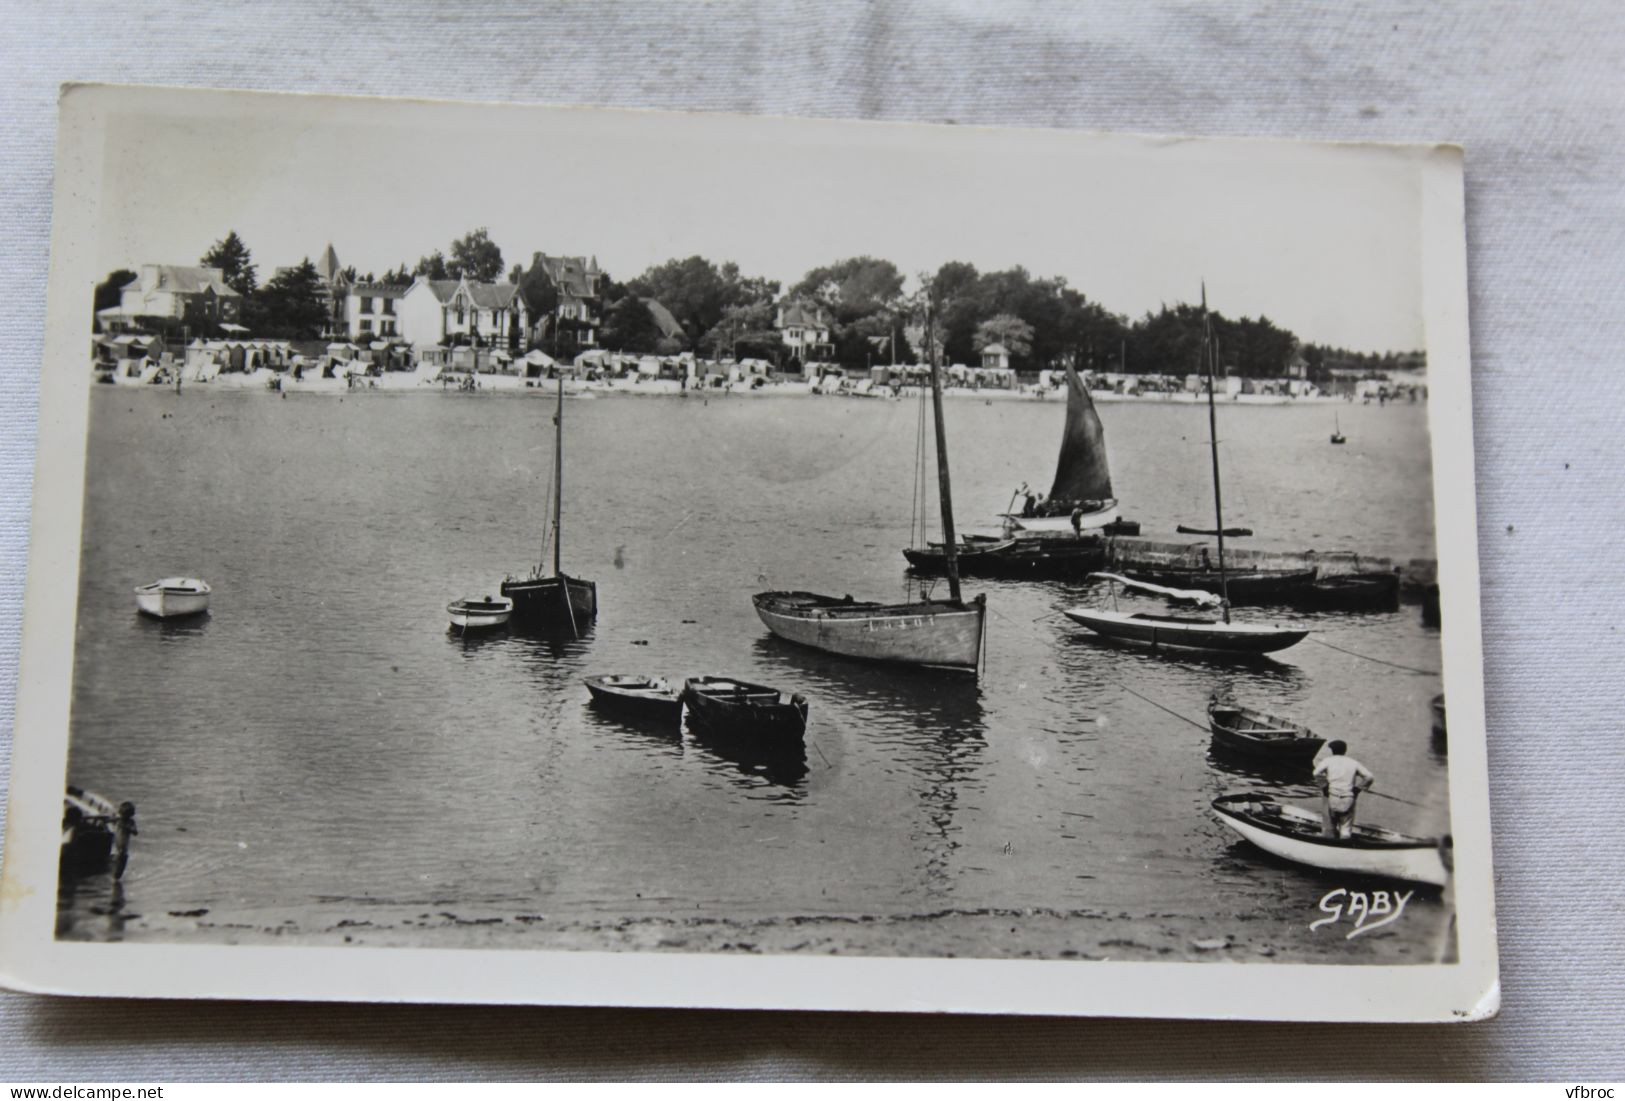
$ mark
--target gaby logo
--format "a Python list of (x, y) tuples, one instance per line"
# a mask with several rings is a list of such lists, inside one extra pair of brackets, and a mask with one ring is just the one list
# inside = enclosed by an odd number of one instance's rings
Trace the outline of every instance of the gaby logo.
[(1398, 920), (1408, 902), (1414, 895), (1414, 890), (1399, 892), (1395, 891), (1351, 892), (1342, 887), (1327, 893), (1320, 900), (1318, 909), (1329, 915), (1312, 922), (1309, 927), (1310, 931), (1334, 924), (1347, 917), (1354, 927), (1344, 936), (1347, 941)]

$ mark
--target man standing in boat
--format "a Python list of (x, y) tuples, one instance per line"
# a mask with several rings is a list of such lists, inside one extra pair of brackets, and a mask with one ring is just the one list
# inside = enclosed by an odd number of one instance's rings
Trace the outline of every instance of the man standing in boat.
[(1326, 836), (1344, 839), (1351, 838), (1357, 799), (1360, 793), (1374, 785), (1375, 775), (1362, 764), (1347, 755), (1347, 744), (1341, 740), (1332, 740), (1327, 746), (1328, 755), (1315, 765), (1313, 774), (1322, 789), (1326, 820)]

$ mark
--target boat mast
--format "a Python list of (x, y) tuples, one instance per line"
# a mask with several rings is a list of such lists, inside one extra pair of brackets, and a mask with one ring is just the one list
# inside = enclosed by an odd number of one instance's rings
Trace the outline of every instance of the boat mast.
[(931, 379), (940, 501), (943, 531), (945, 561), (951, 600), (957, 603), (961, 601), (957, 542), (952, 512), (950, 475), (947, 455), (942, 400), (942, 387), (933, 334), (933, 314), (930, 297), (927, 290), (925, 324), (925, 339)]
[(1222, 499), (1216, 425), (1214, 351), (1206, 300), (1204, 280), (1202, 287), (1203, 351), (1207, 368), (1210, 438), (1214, 492), (1219, 573), (1222, 599), (1221, 608), (1225, 624), (1230, 622), (1230, 606), (1225, 575), (1224, 540), (1224, 525), (1222, 517)]
[(554, 559), (554, 577), (561, 576), (561, 552), (562, 470), (563, 453), (562, 442), (563, 381), (562, 371), (558, 373), (557, 380), (557, 405), (554, 419), (556, 444), (555, 457), (554, 515), (553, 519), (554, 533), (553, 545)]

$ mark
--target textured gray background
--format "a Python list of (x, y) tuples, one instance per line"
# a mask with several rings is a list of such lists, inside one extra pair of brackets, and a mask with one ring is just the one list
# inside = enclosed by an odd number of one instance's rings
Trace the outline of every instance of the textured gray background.
[[(256, 8), (128, 1), (41, 4), (7, 12), (0, 85), (0, 423), (0, 722), (11, 728), (40, 360), (56, 85), (81, 80), (1202, 134), (1461, 142), (1467, 153), (1474, 385), (1490, 747), (1505, 1009), (1494, 1023), (1456, 1028), (1293, 1026), (706, 1012), (69, 1002), (0, 993), (0, 1080), (403, 1078), (1400, 1077), (1597, 1079), (1625, 1077), (1621, 988), (1625, 967), (1619, 658), (1625, 512), (1619, 487), (1625, 359), (1625, 159), (1621, 146), (1625, 14), (1609, 0), (1537, 4), (963, 4), (826, 2), (542, 5), (287, 2)], [(0, 738), (0, 780), (9, 776), (9, 738)], [(1314, 989), (1282, 989), (1282, 998), (1314, 998)]]

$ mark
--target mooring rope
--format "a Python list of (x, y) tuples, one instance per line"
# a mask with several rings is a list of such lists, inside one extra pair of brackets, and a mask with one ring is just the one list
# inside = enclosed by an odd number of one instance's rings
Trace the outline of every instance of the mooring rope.
[(1335, 645), (1322, 639), (1311, 636), (1309, 640), (1326, 647), (1358, 658), (1420, 675), (1437, 676), (1441, 675), (1439, 670), (1426, 669), (1402, 664), (1364, 654)]

